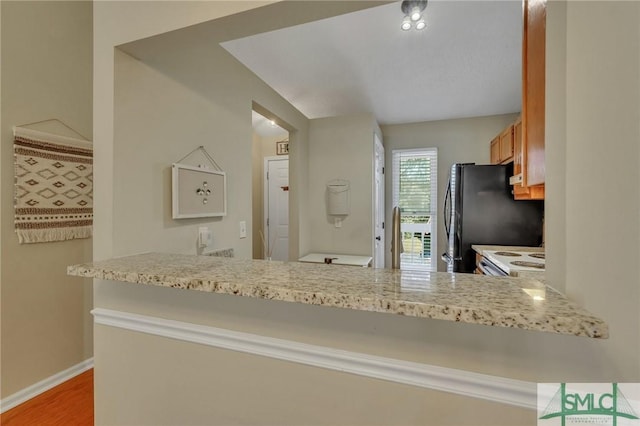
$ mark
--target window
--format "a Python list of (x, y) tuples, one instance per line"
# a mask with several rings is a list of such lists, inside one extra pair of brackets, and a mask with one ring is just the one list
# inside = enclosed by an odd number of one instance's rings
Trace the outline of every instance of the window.
[(437, 262), (435, 257), (437, 252), (436, 244), (437, 216), (437, 148), (424, 148), (426, 149), (392, 150), (392, 173), (393, 187), (392, 191), (393, 207), (399, 206), (401, 213), (401, 227), (403, 250), (400, 263), (401, 269), (416, 269), (430, 271), (436, 271)]

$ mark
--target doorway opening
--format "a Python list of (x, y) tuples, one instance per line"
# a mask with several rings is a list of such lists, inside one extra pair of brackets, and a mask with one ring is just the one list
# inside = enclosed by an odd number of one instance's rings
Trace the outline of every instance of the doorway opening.
[(288, 154), (289, 132), (283, 128), (279, 126), (275, 117), (268, 117), (253, 110), (252, 115), (253, 136), (252, 141), (252, 241), (252, 251), (254, 259), (289, 260), (289, 158)]

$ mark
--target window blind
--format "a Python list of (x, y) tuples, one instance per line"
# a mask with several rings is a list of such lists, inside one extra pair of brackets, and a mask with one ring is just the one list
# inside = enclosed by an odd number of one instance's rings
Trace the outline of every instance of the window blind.
[(403, 214), (418, 215), (434, 215), (437, 210), (437, 147), (411, 150), (392, 150), (393, 207), (399, 206)]
[(392, 150), (392, 201), (394, 206), (400, 207), (401, 213), (401, 229), (404, 251), (401, 255), (400, 268), (405, 269), (417, 269), (435, 271), (437, 262), (433, 259), (433, 254), (437, 252), (436, 246), (437, 216), (438, 201), (437, 196), (437, 148), (423, 148), (421, 149), (399, 150)]

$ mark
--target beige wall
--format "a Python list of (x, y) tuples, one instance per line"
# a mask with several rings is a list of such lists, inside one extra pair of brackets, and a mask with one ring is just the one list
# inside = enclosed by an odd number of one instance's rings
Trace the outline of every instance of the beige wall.
[[(12, 126), (54, 118), (58, 118), (90, 138), (92, 133), (92, 46), (92, 2), (22, 2), (3, 1), (0, 5), (2, 11), (1, 142), (2, 177), (1, 196), (2, 269), (1, 273), (2, 361), (1, 394), (6, 397), (35, 383), (83, 361), (92, 356), (91, 295), (90, 281), (66, 277), (66, 265), (91, 260), (93, 242), (89, 239), (62, 242), (19, 245), (13, 227), (13, 175)], [(40, 125), (32, 128), (75, 136), (64, 129)]]
[[(495, 116), (406, 124), (381, 126), (384, 137), (386, 170), (390, 171), (386, 176), (386, 218), (392, 218), (392, 151), (396, 149), (421, 148), (431, 148), (436, 147), (438, 151), (438, 184), (437, 249), (432, 253), (438, 257), (438, 270), (446, 272), (446, 265), (440, 258), (440, 254), (447, 250), (447, 243), (442, 216), (443, 201), (447, 185), (450, 168), (453, 163), (472, 162), (479, 164), (489, 164), (490, 142), (496, 135), (508, 125), (514, 122), (519, 114), (507, 114)], [(386, 228), (387, 247), (385, 260), (387, 267), (391, 266), (390, 246), (391, 238), (391, 226)]]
[[(114, 160), (118, 171), (113, 178), (114, 233), (118, 236), (113, 243), (114, 254), (119, 255), (152, 250), (196, 254), (198, 226), (208, 226), (212, 231), (212, 244), (208, 249), (233, 247), (237, 257), (251, 257), (251, 238), (239, 239), (239, 221), (250, 221), (251, 203), (251, 134), (246, 127), (247, 121), (250, 127), (250, 103), (238, 103), (236, 109), (228, 102), (223, 108), (209, 101), (207, 97), (193, 90), (185, 90), (184, 86), (175, 80), (124, 53), (117, 51), (115, 58)], [(171, 208), (171, 165), (201, 145), (227, 174), (227, 217), (173, 220)], [(229, 121), (232, 115), (239, 117), (238, 124), (245, 118), (245, 126), (223, 127), (220, 122)], [(200, 154), (181, 161), (193, 165), (209, 163)]]
[[(547, 129), (549, 140), (562, 145), (556, 149), (566, 150), (566, 163), (549, 162), (549, 180), (563, 185), (565, 208), (552, 208), (561, 199), (557, 194), (547, 203), (547, 245), (555, 244), (556, 262), (564, 262), (563, 272), (549, 271), (566, 282), (567, 294), (610, 323), (611, 336), (608, 341), (353, 311), (115, 283), (96, 282), (96, 305), (338, 348), (531, 381), (640, 381), (639, 271), (631, 266), (640, 258), (638, 221), (639, 195), (637, 189), (639, 165), (638, 86), (640, 5), (634, 2), (570, 2), (566, 10), (566, 57), (554, 55), (548, 68), (567, 72), (552, 83), (565, 90), (550, 96), (548, 102), (566, 102), (566, 138), (561, 114), (550, 118)], [(317, 372), (310, 368), (251, 357), (100, 327), (96, 338), (96, 424), (127, 424), (159, 421), (157, 409), (166, 414), (167, 424), (177, 418), (171, 407), (190, 406), (193, 417), (181, 409), (180, 424), (201, 423), (202, 416), (225, 423), (292, 422), (318, 414), (318, 423), (331, 421), (332, 402), (346, 396), (371, 407), (374, 416), (400, 386), (333, 373)], [(113, 46), (124, 37), (149, 35), (148, 28), (168, 29), (229, 12), (213, 3), (179, 5), (155, 3), (129, 5), (97, 1), (96, 8), (95, 134), (103, 156), (98, 158), (97, 172), (102, 181), (97, 187), (96, 201), (106, 207), (95, 222), (102, 240), (95, 243), (96, 257), (109, 257), (124, 236), (114, 230), (121, 226), (113, 221), (118, 205), (110, 204), (122, 189), (112, 187), (114, 170), (120, 171), (112, 141)], [(460, 411), (461, 423), (475, 420), (478, 412), (491, 424), (533, 424), (520, 409), (508, 413), (490, 403), (474, 402), (469, 411)], [(267, 382), (281, 389), (293, 389), (305, 401), (322, 401), (319, 406), (328, 407), (328, 413), (317, 414), (313, 403), (297, 404), (301, 411), (288, 411), (289, 404), (272, 395), (246, 393), (254, 384)], [(459, 396), (407, 389), (408, 401), (418, 398), (436, 410), (460, 410)], [(192, 401), (204, 394), (218, 395), (229, 375), (235, 384), (247, 384), (219, 397), (232, 399), (224, 410), (203, 413), (203, 405)], [(407, 415), (407, 423), (440, 424), (439, 420), (406, 411), (400, 400), (397, 415)], [(559, 30), (561, 8), (549, 7), (549, 22), (562, 44), (565, 33)], [(356, 409), (340, 406), (336, 412), (356, 421), (374, 421)], [(127, 394), (128, 400), (111, 384), (128, 382), (138, 392)], [(301, 221), (311, 216), (309, 207), (299, 215), (301, 234), (306, 230)], [(593, 173), (594, 164), (605, 164), (607, 173)], [(594, 241), (617, 250), (593, 250)], [(169, 369), (175, 359), (192, 361)], [(122, 408), (114, 419), (113, 403)], [(486, 144), (496, 132), (487, 130)], [(142, 161), (140, 166), (152, 168), (151, 161)], [(246, 417), (229, 417), (241, 410)], [(385, 147), (390, 150), (390, 137), (385, 137)], [(265, 407), (253, 411), (245, 407)], [(558, 41), (550, 37), (549, 46)], [(270, 406), (261, 405), (264, 397)], [(152, 401), (144, 398), (148, 391)]]
[[(248, 23), (265, 26), (265, 22), (278, 22), (264, 17), (240, 18), (232, 16), (212, 23), (203, 23), (178, 32), (168, 33), (121, 45), (113, 58), (115, 62), (113, 146), (101, 156), (107, 158), (113, 155), (113, 168), (106, 169), (105, 186), (111, 185), (113, 210), (95, 219), (110, 224), (114, 237), (108, 250), (104, 247), (105, 255), (119, 255), (148, 250), (162, 250), (196, 254), (197, 227), (207, 225), (213, 232), (213, 248), (233, 247), (237, 257), (253, 257), (252, 195), (251, 108), (256, 104), (272, 113), (290, 134), (290, 256), (295, 259), (300, 251), (311, 242), (305, 198), (307, 186), (307, 119), (217, 44), (230, 38), (243, 36), (232, 32), (251, 27)], [(202, 143), (228, 175), (228, 211), (226, 217), (215, 219), (173, 220), (170, 213), (169, 165)], [(293, 7), (300, 9), (299, 20), (315, 8), (323, 15), (331, 12), (325, 3), (310, 6), (293, 3)], [(240, 239), (238, 233), (239, 221), (248, 221), (250, 238)], [(96, 239), (96, 256), (101, 257), (103, 237)], [(267, 17), (280, 16), (279, 11), (268, 9)], [(333, 2), (333, 7), (343, 11), (345, 5)], [(152, 165), (146, 170), (141, 163), (142, 158)], [(103, 169), (98, 164), (96, 172), (100, 177)], [(359, 1), (348, 7), (361, 7)], [(96, 105), (96, 115), (101, 109), (101, 105)], [(95, 91), (102, 91), (105, 86), (101, 85)], [(98, 141), (101, 150), (106, 147)]]
[[(441, 426), (522, 426), (535, 424), (535, 412), (528, 410), (369, 378), (229, 351), (188, 344), (189, 362), (174, 362), (184, 356), (185, 344), (152, 336), (98, 326), (95, 334), (99, 341), (110, 341), (111, 345), (103, 347), (105, 356), (111, 362), (101, 364), (103, 381), (96, 394), (101, 402), (98, 413), (99, 425), (257, 425), (262, 424), (285, 425), (407, 425), (430, 424)], [(188, 398), (175, 399), (187, 387), (155, 386), (149, 389), (148, 382), (155, 381), (158, 371), (168, 371), (183, 384), (188, 383)], [(127, 376), (127, 392), (101, 394), (100, 389), (121, 387), (123, 374)], [(178, 401), (159, 406), (157, 401)], [(152, 352), (153, 358), (143, 355)], [(139, 394), (142, 398), (130, 398)]]
[[(567, 2), (567, 32), (566, 129), (566, 167), (552, 172), (565, 174), (566, 228), (547, 231), (566, 235), (566, 293), (580, 304), (602, 316), (612, 327), (611, 339), (603, 352), (604, 357), (623, 373), (638, 380), (640, 365), (640, 274), (637, 262), (640, 252), (640, 192), (637, 185), (640, 174), (639, 154), (640, 134), (637, 123), (640, 116), (640, 69), (638, 63), (640, 52), (640, 3), (636, 2)], [(599, 25), (599, 35), (593, 34), (594, 25)]]
[(93, 81), (94, 95), (94, 154), (97, 159), (94, 169), (95, 180), (94, 185), (96, 211), (94, 215), (94, 258), (101, 259), (114, 255), (114, 210), (113, 203), (115, 166), (114, 151), (114, 81), (115, 46), (131, 41), (183, 27), (262, 5), (269, 2), (232, 2), (169, 1), (165, 2), (94, 2), (94, 77)]
[(253, 132), (252, 143), (252, 171), (253, 175), (252, 182), (252, 206), (253, 240), (253, 259), (264, 259), (264, 247), (260, 233), (261, 230), (264, 236), (264, 157), (269, 157), (276, 156), (276, 142), (287, 140), (287, 136), (267, 137), (262, 137)]
[[(115, 56), (114, 141), (113, 145), (114, 167), (118, 171), (112, 176), (114, 212), (110, 213), (114, 238), (111, 245), (114, 255), (150, 250), (161, 250), (195, 254), (197, 228), (206, 224), (213, 232), (213, 248), (233, 247), (237, 257), (251, 258), (253, 254), (252, 197), (252, 144), (251, 111), (254, 102), (272, 112), (290, 133), (290, 179), (291, 183), (290, 248), (293, 258), (297, 258), (298, 242), (305, 239), (297, 232), (304, 217), (297, 212), (306, 204), (297, 200), (304, 195), (306, 173), (307, 119), (214, 42), (230, 36), (214, 24), (203, 24), (178, 33), (169, 33), (121, 46)], [(227, 174), (228, 213), (224, 218), (184, 220), (171, 220), (169, 166), (199, 145), (203, 145)], [(238, 230), (240, 220), (248, 222), (249, 238), (239, 239)], [(153, 165), (146, 170), (140, 159)], [(134, 209), (138, 214), (132, 216), (128, 209)]]
[[(119, 172), (114, 175), (114, 206), (124, 206), (114, 210), (115, 253), (122, 254), (152, 250), (169, 251), (196, 254), (197, 227), (208, 226), (213, 232), (213, 248), (233, 247), (237, 257), (252, 258), (252, 238), (238, 238), (239, 221), (248, 221), (251, 236), (252, 186), (251, 97), (262, 97), (262, 104), (283, 103), (277, 95), (243, 67), (219, 47), (215, 56), (181, 58), (175, 61), (184, 65), (183, 70), (166, 70), (167, 63), (154, 63), (154, 68), (121, 52), (116, 52), (114, 157)], [(170, 165), (181, 158), (199, 145), (203, 146), (227, 174), (227, 189), (228, 211), (226, 217), (183, 220), (172, 220), (171, 215), (171, 192)], [(217, 78), (203, 83), (207, 88), (188, 89), (180, 80), (180, 71), (189, 72), (191, 67), (202, 67), (204, 64), (189, 62), (201, 58), (214, 62), (217, 68)], [(296, 110), (289, 106), (289, 121), (298, 120), (303, 127), (307, 122)], [(153, 165), (148, 171), (140, 167), (140, 158)], [(138, 213), (132, 218), (129, 208)]]
[[(372, 227), (373, 185), (373, 136), (376, 129), (373, 117), (369, 114), (353, 116), (334, 117), (311, 120), (309, 131), (309, 165), (308, 174), (309, 180), (307, 197), (309, 205), (309, 224), (311, 235), (310, 252), (362, 255), (372, 255), (373, 231)], [(350, 182), (350, 213), (342, 220), (342, 227), (334, 227), (334, 217), (327, 214), (326, 193), (326, 184), (333, 179), (342, 179)]]
[[(161, 63), (152, 65), (190, 88), (194, 82), (195, 72), (203, 68), (190, 68), (169, 58), (171, 52), (179, 55), (184, 53), (178, 45), (185, 40), (179, 38), (184, 35), (190, 38), (188, 52), (200, 49), (199, 59), (206, 58), (212, 50), (217, 51), (216, 41), (238, 38), (252, 34), (256, 31), (268, 31), (286, 25), (291, 25), (369, 7), (373, 2), (294, 2), (287, 6), (280, 4), (266, 6), (261, 15), (251, 14), (238, 17), (232, 14), (273, 3), (269, 1), (164, 1), (160, 2), (95, 2), (94, 7), (94, 95), (97, 100), (94, 104), (94, 130), (95, 156), (101, 159), (95, 168), (96, 205), (103, 205), (105, 209), (97, 209), (95, 218), (94, 257), (100, 259), (114, 255), (114, 214), (112, 194), (119, 190), (113, 186), (117, 167), (114, 161), (114, 47), (129, 42), (191, 26), (187, 33), (174, 34), (169, 37), (178, 36), (167, 43), (153, 44), (159, 39), (153, 38), (127, 46), (131, 52), (138, 46), (139, 58), (146, 53), (156, 54)], [(307, 147), (305, 141), (307, 136), (306, 119), (300, 114), (292, 114), (290, 105), (283, 100), (274, 103), (273, 91), (261, 92), (257, 89), (254, 100), (290, 125), (283, 125), (290, 133), (290, 175), (297, 180), (290, 193), (290, 203), (295, 207), (291, 210), (290, 225), (292, 230), (299, 230), (299, 239), (290, 239), (290, 253), (305, 251), (308, 244), (309, 234), (306, 224), (307, 203), (299, 202), (296, 188), (306, 188), (306, 175), (297, 171), (306, 169)], [(193, 26), (225, 16), (225, 25)], [(279, 18), (283, 16), (282, 7), (293, 8), (293, 13), (288, 13), (286, 22)], [(242, 135), (243, 141), (251, 141), (250, 125)], [(208, 63), (207, 69), (216, 70), (216, 64)], [(206, 77), (212, 79), (220, 77), (213, 72)], [(254, 84), (263, 85), (261, 81), (254, 79)]]
[[(2, 98), (2, 57), (2, 8), (0, 4), (0, 130), (2, 127), (2, 114), (3, 108), (1, 100)], [(1, 241), (4, 234), (3, 233), (2, 226), (0, 225), (0, 310), (1, 310), (2, 300), (2, 253), (3, 253)], [(0, 148), (0, 176), (3, 176), (3, 171), (6, 166), (3, 165), (4, 154)], [(2, 316), (0, 312), (0, 343), (2, 340)], [(0, 347), (0, 375), (2, 368), (2, 357), (1, 344)], [(4, 217), (1, 206), (0, 209), (0, 224), (2, 223)], [(2, 390), (2, 386), (0, 382), (0, 400), (2, 399), (4, 394)]]
[(546, 98), (545, 161), (546, 167), (545, 200), (546, 213), (545, 218), (545, 251), (547, 255), (545, 272), (547, 280), (557, 289), (564, 292), (566, 288), (566, 261), (565, 263), (567, 218), (566, 201), (567, 197), (565, 172), (567, 161), (567, 94), (566, 90), (567, 74), (567, 3), (563, 1), (552, 1), (547, 3), (548, 15), (546, 25), (547, 36), (554, 43), (546, 43)]
[[(0, 4), (0, 130), (2, 127), (2, 114), (3, 108), (1, 100), (2, 98), (2, 59), (2, 8)], [(2, 226), (0, 225), (0, 310), (2, 303), (2, 253), (3, 253), (1, 241), (2, 241), (3, 233)], [(0, 148), (0, 176), (2, 176), (3, 171), (6, 166), (3, 165), (4, 154)], [(2, 316), (0, 313), (0, 343), (2, 340)], [(2, 212), (2, 208), (0, 206), (0, 224), (2, 223), (4, 216)], [(0, 373), (1, 375), (2, 359), (1, 345), (0, 347)], [(0, 401), (3, 397), (2, 386), (0, 382)]]

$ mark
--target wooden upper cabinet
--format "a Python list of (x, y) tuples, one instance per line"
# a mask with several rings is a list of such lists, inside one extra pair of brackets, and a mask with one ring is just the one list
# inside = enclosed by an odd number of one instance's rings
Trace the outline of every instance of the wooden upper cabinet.
[[(514, 175), (519, 177), (523, 172), (523, 164), (524, 160), (523, 149), (522, 126), (522, 120), (520, 116), (514, 125), (514, 162), (513, 171)], [(522, 186), (520, 185), (514, 185), (514, 194), (515, 192), (516, 186)]]
[(500, 162), (500, 137), (498, 136), (492, 140), (490, 146), (490, 163), (493, 164), (499, 164)]
[(500, 135), (500, 157), (503, 163), (507, 163), (513, 161), (514, 147), (514, 126), (510, 124)]
[(528, 159), (527, 156), (526, 141), (523, 137), (523, 127), (521, 118), (520, 116), (514, 125), (514, 158), (513, 167), (514, 179), (520, 180), (513, 184), (513, 192), (515, 200), (531, 200), (533, 199), (540, 200), (544, 199), (544, 185), (529, 186), (526, 172)]
[(545, 54), (546, 32), (546, 0), (524, 0), (523, 5), (523, 47), (522, 52), (523, 58), (523, 86), (522, 131), (524, 143), (523, 145), (526, 149), (526, 182), (528, 186), (540, 185), (545, 183), (545, 159), (544, 155), (545, 135)]
[(514, 146), (513, 125), (510, 125), (491, 141), (490, 150), (490, 160), (491, 164), (505, 164), (510, 163), (513, 159)]

